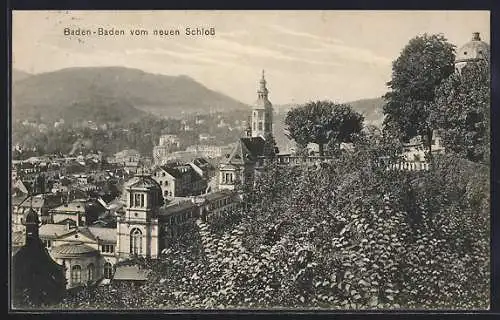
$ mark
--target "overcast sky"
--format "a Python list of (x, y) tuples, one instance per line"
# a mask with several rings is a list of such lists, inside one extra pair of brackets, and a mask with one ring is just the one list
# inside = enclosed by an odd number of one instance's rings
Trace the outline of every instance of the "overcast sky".
[[(271, 101), (275, 104), (301, 102), (318, 99), (329, 99), (340, 102), (381, 96), (386, 90), (386, 82), (390, 79), (392, 62), (411, 38), (424, 33), (442, 33), (452, 43), (459, 46), (471, 39), (473, 31), (480, 32), (482, 39), (490, 43), (490, 20), (488, 11), (422, 11), (418, 12), (388, 11), (148, 11), (69, 11), (64, 12), (32, 11), (13, 12), (13, 67), (31, 73), (37, 73), (78, 66), (124, 66), (167, 75), (188, 75), (208, 87), (250, 104), (255, 100), (261, 71), (265, 69)], [(95, 30), (99, 27), (124, 29), (143, 28), (151, 31), (155, 29), (179, 29), (182, 35), (174, 37), (143, 36), (100, 37), (96, 36), (79, 37), (63, 35), (66, 27)], [(183, 34), (186, 27), (215, 27), (216, 37), (189, 37)]]

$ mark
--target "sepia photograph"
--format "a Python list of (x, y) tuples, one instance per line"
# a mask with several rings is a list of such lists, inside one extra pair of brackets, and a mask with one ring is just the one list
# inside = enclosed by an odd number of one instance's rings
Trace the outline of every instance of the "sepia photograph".
[(153, 11), (13, 11), (12, 16), (11, 57), (11, 87), (9, 285), (11, 310), (47, 312), (105, 310), (119, 311), (240, 310), (340, 311), (407, 310), (489, 310), (491, 306), (490, 219), (490, 11), (284, 11), (157, 10)]

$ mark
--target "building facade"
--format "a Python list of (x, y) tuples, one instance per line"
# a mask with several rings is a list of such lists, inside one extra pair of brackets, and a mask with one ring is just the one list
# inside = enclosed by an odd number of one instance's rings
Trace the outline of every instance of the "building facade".
[(252, 137), (260, 137), (265, 138), (267, 134), (272, 134), (273, 116), (273, 110), (272, 105), (268, 98), (268, 90), (266, 86), (266, 82), (265, 78), (264, 71), (262, 71), (262, 77), (260, 81), (260, 87), (258, 91), (258, 98), (253, 106), (251, 119)]
[(249, 120), (250, 124), (247, 129), (246, 136), (239, 139), (230, 154), (227, 154), (219, 166), (219, 190), (234, 190), (245, 185), (250, 186), (254, 183), (256, 174), (263, 164), (265, 147), (267, 137), (272, 136), (273, 120), (273, 110), (272, 105), (268, 98), (268, 91), (263, 70), (259, 89), (257, 92), (258, 98), (252, 109), (252, 113)]

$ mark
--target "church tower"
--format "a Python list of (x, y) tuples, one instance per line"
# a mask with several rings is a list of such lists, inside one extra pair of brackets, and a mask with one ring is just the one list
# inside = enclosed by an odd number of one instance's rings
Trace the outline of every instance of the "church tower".
[(117, 226), (117, 253), (119, 259), (126, 259), (132, 256), (140, 256), (144, 257), (157, 258), (160, 249), (159, 244), (158, 211), (163, 204), (163, 198), (160, 185), (148, 175), (144, 174), (139, 174), (128, 181), (125, 187), (126, 199), (126, 208), (124, 216), (118, 217)]
[(260, 81), (260, 86), (258, 92), (258, 98), (252, 109), (251, 125), (252, 131), (252, 137), (261, 137), (265, 139), (266, 135), (272, 134), (272, 120), (273, 112), (272, 105), (268, 98), (268, 90), (266, 86), (265, 74), (263, 69), (262, 73), (262, 77)]

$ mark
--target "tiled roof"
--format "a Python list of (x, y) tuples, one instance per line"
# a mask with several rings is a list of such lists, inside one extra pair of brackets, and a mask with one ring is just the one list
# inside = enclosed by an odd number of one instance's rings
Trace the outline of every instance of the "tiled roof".
[(230, 154), (230, 156), (226, 159), (225, 163), (227, 164), (240, 165), (254, 162), (258, 156), (263, 155), (264, 147), (265, 140), (260, 137), (250, 137), (246, 138), (240, 138)]
[[(52, 208), (58, 206), (60, 203), (60, 199), (46, 194), (38, 194), (40, 195), (30, 196), (28, 197), (21, 203), (18, 205), (25, 207), (31, 207), (38, 209), (43, 207), (46, 208)], [(31, 201), (31, 198), (33, 198), (33, 201)]]
[(94, 254), (98, 254), (99, 252), (98, 250), (91, 247), (82, 243), (75, 244), (71, 243), (73, 244), (66, 244), (51, 248), (51, 253), (56, 257), (70, 257), (77, 256)]
[(191, 166), (187, 164), (183, 165), (171, 165), (167, 164), (161, 166), (160, 169), (164, 171), (176, 179), (182, 179), (182, 177), (186, 176), (190, 176), (190, 180), (193, 181), (197, 180), (201, 180), (202, 178)]
[(248, 137), (246, 138), (241, 138), (242, 143), (243, 143), (250, 152), (254, 158), (255, 157), (262, 156), (264, 151), (264, 147), (265, 141), (263, 138), (259, 137)]
[(133, 265), (134, 266), (118, 266), (116, 269), (113, 279), (113, 281), (145, 281), (147, 280), (147, 276), (149, 272), (148, 270), (141, 269), (137, 266)]
[(94, 237), (98, 238), (104, 242), (115, 243), (116, 243), (117, 239), (115, 238), (117, 237), (116, 232), (116, 228), (95, 227), (88, 227), (88, 229), (94, 236)]
[(74, 231), (74, 229), (68, 229), (67, 225), (55, 224), (43, 224), (39, 229), (39, 233), (40, 237), (47, 238), (52, 238), (52, 239), (61, 237), (61, 236), (69, 233)]
[(18, 232), (14, 232), (12, 235), (12, 243), (15, 244), (20, 244), (18, 243), (24, 244), (25, 236), (24, 232), (20, 231)]
[(190, 201), (185, 201), (183, 202), (179, 202), (175, 204), (171, 204), (165, 207), (160, 208), (159, 215), (164, 216), (172, 215), (173, 214), (184, 211), (185, 210), (194, 209), (197, 205)]
[(161, 190), (161, 188), (159, 184), (153, 179), (148, 175), (142, 175), (140, 176), (135, 176), (129, 180), (124, 184), (125, 189), (133, 188), (137, 188), (156, 189)]
[(74, 201), (72, 201), (72, 202), (65, 204), (62, 205), (52, 209), (52, 211), (59, 213), (66, 212), (80, 212), (84, 213), (85, 211), (85, 204), (80, 202)]

